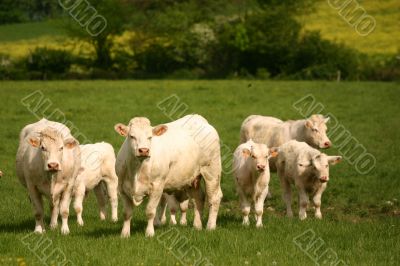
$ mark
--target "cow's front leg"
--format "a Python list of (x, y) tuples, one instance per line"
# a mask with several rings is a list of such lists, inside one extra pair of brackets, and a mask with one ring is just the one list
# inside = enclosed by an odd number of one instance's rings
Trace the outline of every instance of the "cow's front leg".
[(130, 226), (132, 217), (133, 209), (133, 203), (132, 198), (128, 196), (123, 192), (122, 193), (122, 198), (124, 202), (124, 221), (122, 230), (121, 235), (122, 238), (126, 238), (130, 237)]
[(146, 230), (146, 237), (153, 237), (154, 235), (154, 220), (156, 213), (157, 207), (160, 201), (161, 197), (163, 193), (163, 184), (153, 182), (152, 187), (152, 191), (150, 195), (149, 194), (149, 199), (148, 203), (146, 207), (146, 214), (148, 221), (147, 227)]
[(51, 217), (50, 228), (53, 230), (57, 228), (58, 224), (58, 217), (60, 209), (60, 203), (62, 190), (62, 186), (58, 184), (55, 184), (54, 186), (53, 193), (51, 199), (53, 208), (52, 209)]
[(298, 187), (299, 199), (299, 216), (300, 220), (303, 220), (307, 218), (307, 214), (306, 212), (308, 204), (309, 198), (308, 200), (308, 196), (306, 192), (303, 187)]
[(269, 191), (269, 187), (268, 184), (256, 199), (255, 198), (255, 203), (256, 221), (256, 227), (259, 228), (263, 226), (262, 222), (263, 210), (264, 206), (264, 202), (267, 197)]
[(321, 198), (322, 194), (324, 191), (326, 187), (326, 183), (323, 183), (318, 189), (313, 198), (313, 200), (315, 207), (315, 217), (318, 219), (322, 219), (322, 215), (320, 207), (321, 207)]
[(73, 182), (71, 182), (66, 188), (62, 196), (60, 203), (60, 210), (62, 221), (61, 232), (64, 236), (65, 235), (69, 234), (70, 230), (69, 229), (68, 223), (69, 209), (71, 201), (71, 196), (72, 192)]
[(31, 201), (34, 208), (35, 220), (35, 228), (34, 232), (37, 233), (41, 234), (45, 232), (44, 222), (43, 221), (44, 215), (43, 202), (42, 197), (34, 185), (28, 184), (28, 188), (30, 196)]

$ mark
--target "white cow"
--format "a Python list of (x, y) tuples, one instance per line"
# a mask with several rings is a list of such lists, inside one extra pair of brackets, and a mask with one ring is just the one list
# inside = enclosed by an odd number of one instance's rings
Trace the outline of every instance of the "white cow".
[(3, 173), (0, 169), (0, 179), (3, 175)]
[(251, 207), (251, 202), (253, 202), (256, 214), (256, 227), (262, 227), (262, 218), (265, 199), (268, 193), (270, 177), (268, 158), (277, 156), (277, 148), (268, 149), (267, 145), (263, 144), (255, 143), (251, 140), (248, 141), (238, 146), (234, 153), (233, 166), (233, 175), (236, 186), (236, 190), (239, 196), (243, 217), (243, 224), (247, 226), (249, 223), (249, 215)]
[(340, 156), (329, 156), (311, 147), (306, 143), (293, 140), (280, 146), (276, 164), (278, 175), (280, 178), (283, 194), (283, 198), (286, 204), (287, 212), (286, 211), (288, 217), (293, 217), (293, 214), (291, 206), (291, 184), (295, 185), (299, 194), (299, 218), (302, 220), (307, 217), (306, 211), (309, 199), (309, 194), (313, 196), (313, 200), (315, 207), (315, 217), (321, 220), (322, 216), (320, 208), (321, 206), (321, 198), (322, 194), (326, 188), (329, 177), (329, 164), (335, 164), (341, 161), (342, 157)]
[(205, 119), (197, 115), (189, 115), (176, 121), (163, 125), (152, 127), (148, 119), (140, 117), (133, 118), (128, 125), (119, 124), (115, 125), (115, 129), (125, 140), (117, 156), (116, 171), (119, 178), (120, 191), (124, 201), (124, 222), (121, 237), (130, 237), (130, 225), (132, 214), (132, 207), (141, 204), (145, 195), (149, 196), (146, 212), (148, 223), (145, 235), (150, 237), (154, 235), (154, 221), (156, 210), (163, 192), (171, 193), (184, 188), (195, 201), (195, 212), (194, 227), (201, 230), (201, 208), (202, 204), (197, 189), (193, 184), (199, 175), (204, 179), (207, 196), (210, 207), (207, 228), (211, 230), (216, 228), (216, 221), (222, 194), (220, 186), (221, 172), (220, 146), (218, 133)]
[(70, 135), (70, 131), (65, 125), (43, 119), (38, 122), (29, 125), (23, 128), (20, 135), (20, 141), (16, 161), (16, 172), (20, 181), (28, 190), (31, 202), (35, 210), (35, 219), (36, 221), (35, 232), (42, 233), (46, 230), (43, 223), (44, 213), (42, 195), (47, 196), (50, 200), (52, 210), (50, 228), (56, 229), (59, 212), (61, 214), (62, 220), (61, 234), (69, 234), (69, 229), (68, 224), (69, 208), (74, 181), (80, 169), (80, 150), (78, 141)]
[[(313, 115), (307, 119), (293, 121), (291, 120), (285, 122), (276, 118), (272, 117), (256, 115), (252, 115), (247, 117), (242, 124), (240, 134), (240, 143), (243, 143), (250, 139), (258, 143), (263, 143), (270, 147), (278, 147), (291, 140), (295, 140), (305, 142), (315, 148), (328, 148), (332, 145), (326, 134), (327, 128), (326, 123), (330, 120), (321, 115)], [(270, 160), (271, 170), (275, 171), (275, 159)]]
[(112, 215), (112, 221), (116, 222), (118, 219), (117, 213), (118, 203), (118, 178), (115, 172), (115, 164), (116, 160), (113, 147), (109, 143), (101, 142), (103, 143), (89, 144), (80, 146), (81, 152), (81, 166), (82, 170), (76, 179), (74, 187), (74, 193), (75, 199), (74, 204), (74, 208), (77, 214), (77, 221), (79, 225), (83, 226), (84, 223), (82, 217), (83, 208), (82, 203), (87, 192), (93, 189), (97, 198), (98, 203), (100, 210), (100, 219), (104, 221), (106, 216), (105, 211), (106, 200), (102, 185), (102, 181), (106, 184), (108, 196), (110, 198)]

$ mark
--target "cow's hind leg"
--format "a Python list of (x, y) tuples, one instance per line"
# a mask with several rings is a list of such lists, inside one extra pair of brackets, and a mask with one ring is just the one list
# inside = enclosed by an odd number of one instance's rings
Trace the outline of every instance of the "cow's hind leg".
[(207, 230), (214, 230), (216, 227), (216, 223), (219, 209), (221, 200), (223, 195), (220, 185), (221, 173), (221, 165), (220, 161), (217, 157), (216, 159), (212, 161), (210, 165), (202, 168), (200, 172), (203, 177), (205, 182), (206, 190), (209, 206), (209, 216), (207, 226)]
[(106, 202), (107, 202), (105, 194), (103, 190), (103, 183), (101, 182), (95, 187), (94, 188), (94, 193), (95, 193), (99, 208), (100, 212), (100, 218), (101, 220), (105, 220), (106, 218)]

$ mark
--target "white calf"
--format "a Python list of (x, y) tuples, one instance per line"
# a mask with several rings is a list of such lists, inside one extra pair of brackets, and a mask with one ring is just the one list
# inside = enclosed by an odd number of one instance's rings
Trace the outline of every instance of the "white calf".
[(335, 164), (341, 161), (342, 156), (328, 156), (318, 150), (311, 147), (304, 142), (300, 142), (292, 140), (279, 147), (279, 153), (276, 164), (278, 175), (280, 178), (283, 194), (283, 198), (286, 204), (288, 218), (293, 216), (291, 205), (291, 185), (293, 182), (299, 192), (299, 202), (300, 206), (299, 211), (299, 218), (302, 220), (307, 217), (306, 211), (309, 199), (309, 194), (313, 195), (313, 200), (315, 207), (315, 217), (321, 219), (322, 215), (320, 210), (321, 204), (321, 198), (322, 194), (326, 188), (329, 177), (329, 164)]
[(262, 219), (264, 202), (268, 192), (270, 177), (268, 158), (271, 157), (275, 157), (277, 154), (276, 148), (272, 148), (269, 150), (265, 144), (254, 143), (252, 140), (250, 140), (238, 146), (234, 153), (233, 169), (234, 173), (234, 178), (237, 192), (239, 196), (243, 217), (243, 225), (249, 225), (249, 216), (251, 205), (253, 201), (257, 219), (256, 224), (257, 227), (262, 227)]
[(75, 197), (74, 208), (77, 214), (77, 221), (79, 225), (83, 226), (84, 223), (82, 217), (83, 208), (82, 203), (86, 192), (93, 189), (97, 198), (98, 203), (100, 210), (100, 219), (104, 220), (106, 216), (105, 211), (106, 200), (102, 186), (102, 180), (106, 185), (109, 198), (110, 198), (112, 215), (112, 221), (116, 222), (118, 219), (117, 215), (118, 199), (118, 178), (115, 172), (115, 162), (116, 160), (114, 150), (110, 144), (102, 142), (103, 143), (89, 144), (80, 146), (81, 152), (81, 160), (82, 170), (78, 176), (77, 176), (74, 188), (74, 195)]

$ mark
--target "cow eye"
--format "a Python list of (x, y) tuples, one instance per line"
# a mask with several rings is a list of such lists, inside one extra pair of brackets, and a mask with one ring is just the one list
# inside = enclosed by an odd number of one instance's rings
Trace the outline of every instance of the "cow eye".
[(149, 139), (147, 140), (152, 140), (152, 136), (151, 136), (147, 138)]
[(64, 147), (62, 145), (59, 149), (59, 151), (62, 151)]
[(47, 149), (43, 146), (41, 147), (42, 151), (47, 151)]
[(134, 140), (136, 140), (136, 137), (135, 137), (131, 135), (130, 134), (130, 138)]
[(318, 132), (318, 129), (314, 128), (311, 130), (314, 132)]
[(254, 160), (256, 157), (257, 156), (251, 155), (251, 156)]
[(330, 166), (328, 165), (324, 166), (327, 168)]

